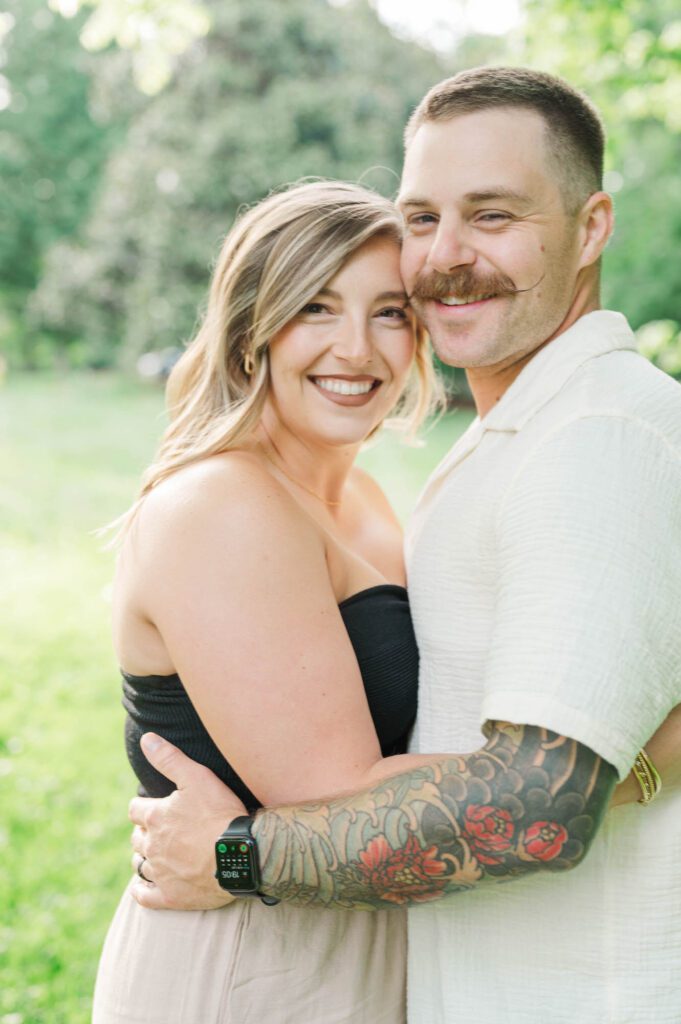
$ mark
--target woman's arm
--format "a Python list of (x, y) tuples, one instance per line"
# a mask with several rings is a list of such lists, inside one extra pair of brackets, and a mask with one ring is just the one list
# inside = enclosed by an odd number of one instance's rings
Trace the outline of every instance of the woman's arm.
[(146, 499), (130, 548), (139, 585), (138, 606), (159, 631), (171, 660), (213, 740), (249, 788), (266, 804), (306, 800), (322, 792), (335, 792), (356, 786), (381, 755), (357, 662), (339, 612), (328, 569), (322, 534), (284, 489), (247, 456), (231, 455), (207, 460), (167, 481)]

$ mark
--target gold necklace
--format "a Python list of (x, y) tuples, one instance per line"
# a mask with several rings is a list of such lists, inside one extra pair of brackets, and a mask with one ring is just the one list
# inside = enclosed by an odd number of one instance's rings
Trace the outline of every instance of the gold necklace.
[(262, 443), (258, 442), (258, 446), (264, 455), (271, 464), (294, 484), (329, 507), (339, 507), (342, 501), (334, 501), (327, 499), (320, 495), (292, 476), (272, 458)]

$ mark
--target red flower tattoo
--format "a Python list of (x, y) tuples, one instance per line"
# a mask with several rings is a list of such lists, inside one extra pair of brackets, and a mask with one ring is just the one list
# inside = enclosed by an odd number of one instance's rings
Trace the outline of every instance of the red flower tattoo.
[(561, 851), (568, 838), (568, 833), (564, 827), (555, 822), (542, 821), (536, 823), (526, 830), (522, 841), (525, 851), (534, 858), (543, 861), (553, 860)]
[(466, 808), (466, 818), (464, 829), (472, 852), (479, 862), (490, 865), (500, 864), (503, 858), (499, 855), (509, 850), (514, 833), (514, 826), (510, 813), (504, 809), (489, 805), (472, 805)]
[(371, 887), (379, 898), (399, 905), (409, 901), (423, 902), (436, 898), (447, 884), (445, 878), (435, 879), (445, 873), (448, 865), (436, 858), (437, 846), (424, 848), (412, 832), (403, 848), (393, 851), (384, 836), (375, 837), (360, 854), (360, 864), (356, 865), (357, 871)]

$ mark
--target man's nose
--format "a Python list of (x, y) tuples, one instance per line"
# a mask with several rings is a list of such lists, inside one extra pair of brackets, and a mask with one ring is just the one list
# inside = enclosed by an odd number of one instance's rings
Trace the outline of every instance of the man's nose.
[(462, 266), (468, 266), (475, 262), (476, 252), (463, 236), (461, 231), (451, 225), (445, 225), (441, 222), (428, 255), (428, 263), (431, 268), (445, 274), (450, 272)]

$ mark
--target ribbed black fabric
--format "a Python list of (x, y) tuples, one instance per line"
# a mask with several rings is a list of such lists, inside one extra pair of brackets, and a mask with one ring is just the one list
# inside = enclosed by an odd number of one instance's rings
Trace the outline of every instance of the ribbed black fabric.
[[(416, 715), (418, 672), (418, 652), (410, 615), (406, 590), (398, 586), (386, 584), (364, 590), (342, 602), (339, 609), (356, 655), (383, 756), (405, 752), (408, 732)], [(206, 731), (178, 676), (136, 676), (123, 672), (123, 704), (127, 712), (125, 735), (127, 755), (139, 782), (138, 792), (144, 796), (165, 796), (175, 788), (173, 783), (154, 769), (142, 754), (138, 741), (144, 732), (153, 731), (172, 742), (193, 759), (207, 766), (231, 788), (250, 810), (262, 805), (232, 769)]]

